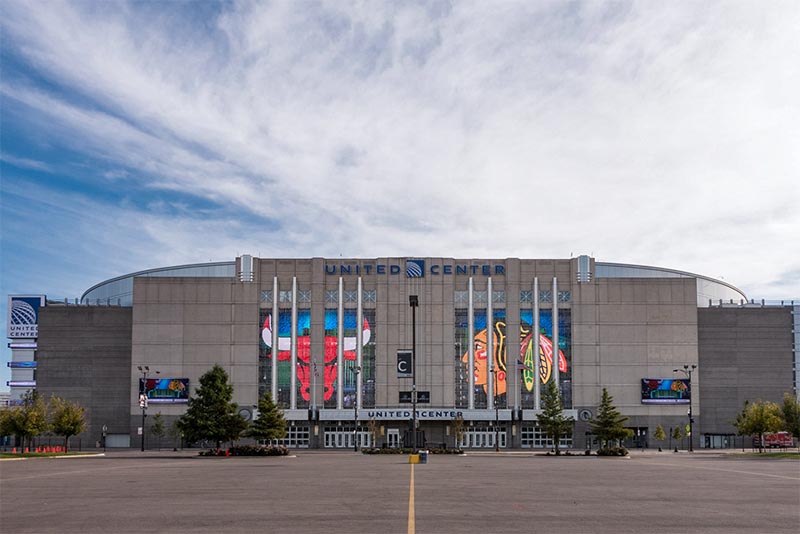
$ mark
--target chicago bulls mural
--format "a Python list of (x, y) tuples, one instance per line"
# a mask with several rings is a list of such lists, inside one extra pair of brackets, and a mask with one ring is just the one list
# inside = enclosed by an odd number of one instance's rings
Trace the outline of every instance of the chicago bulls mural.
[[(306, 402), (310, 401), (312, 383), (320, 374), (317, 365), (322, 363), (323, 401), (329, 401), (334, 398), (339, 370), (337, 366), (338, 338), (338, 312), (334, 309), (325, 310), (324, 342), (322, 358), (312, 357), (310, 310), (298, 310), (297, 321), (297, 380), (302, 398)], [(289, 386), (288, 376), (290, 372), (291, 348), (291, 310), (281, 310), (279, 314), (278, 329), (278, 381), (280, 385)], [(356, 310), (348, 310), (344, 312), (343, 358), (346, 368), (349, 361), (353, 367), (357, 357)], [(262, 357), (271, 360), (274, 324), (271, 313), (266, 313), (263, 320), (261, 332), (262, 346)], [(372, 338), (372, 328), (365, 312), (362, 326), (362, 345), (366, 347)], [(345, 390), (354, 390), (354, 386), (352, 374), (345, 375)], [(366, 377), (371, 369), (368, 361), (362, 361)]]

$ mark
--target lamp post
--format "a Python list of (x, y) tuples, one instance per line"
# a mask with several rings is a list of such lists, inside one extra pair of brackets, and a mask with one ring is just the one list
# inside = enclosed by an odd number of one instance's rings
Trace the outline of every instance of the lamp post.
[(417, 449), (417, 436), (416, 413), (416, 403), (417, 399), (416, 384), (416, 308), (419, 306), (418, 295), (409, 295), (409, 302), (412, 312), (412, 425), (413, 447), (415, 453)]
[(682, 372), (688, 377), (689, 383), (689, 405), (688, 409), (689, 429), (688, 451), (693, 453), (693, 438), (692, 427), (693, 423), (692, 400), (691, 388), (692, 380), (692, 372), (697, 368), (697, 364), (685, 364), (682, 369), (674, 369), (672, 373)]
[[(356, 393), (353, 405), (354, 409), (354, 451), (358, 453), (358, 392), (356, 389)], [(357, 389), (358, 379), (359, 374), (361, 371), (361, 366), (356, 366), (354, 370), (354, 375), (356, 387)]]
[(495, 409), (495, 451), (499, 453), (499, 409), (497, 401), (497, 369), (494, 365), (490, 369), (490, 371), (493, 375), (494, 386), (493, 391), (493, 398)]
[[(150, 371), (150, 367), (146, 365), (144, 366), (137, 366), (138, 370), (142, 373), (142, 379), (139, 397), (139, 405), (142, 410), (142, 417), (141, 450), (143, 453), (145, 449), (145, 430), (146, 412), (148, 405), (146, 390), (146, 385), (147, 375)], [(156, 374), (159, 374), (159, 371), (155, 371)]]

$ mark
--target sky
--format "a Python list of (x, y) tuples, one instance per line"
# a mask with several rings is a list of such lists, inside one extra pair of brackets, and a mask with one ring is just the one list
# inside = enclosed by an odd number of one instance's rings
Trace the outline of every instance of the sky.
[[(78, 2), (3, 0), (0, 4), (0, 195), (2, 294), (43, 294), (53, 299), (75, 298), (100, 281), (142, 269), (209, 261), (230, 261), (242, 253), (265, 257), (411, 257), (560, 258), (589, 254), (601, 261), (656, 265), (724, 279), (755, 299), (800, 299), (800, 7), (795, 1), (653, 2), (464, 1)], [(0, 390), (5, 389), (11, 352), (2, 344)], [(6, 324), (6, 297), (0, 299), (0, 320)]]

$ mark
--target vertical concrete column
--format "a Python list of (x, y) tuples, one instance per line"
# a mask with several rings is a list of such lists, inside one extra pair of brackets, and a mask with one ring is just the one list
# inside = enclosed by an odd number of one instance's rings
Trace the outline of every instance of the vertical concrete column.
[(359, 275), (357, 288), (358, 292), (357, 303), (356, 340), (357, 368), (361, 371), (356, 374), (356, 406), (360, 409), (362, 406), (362, 386), (363, 374), (362, 359), (363, 337), (363, 317), (362, 294), (362, 279)]
[[(495, 399), (495, 383), (497, 379), (497, 364), (494, 357), (494, 332), (492, 286), (492, 280), (490, 276), (487, 281), (487, 298), (486, 321), (486, 340), (487, 388), (487, 409), (494, 409)], [(494, 373), (488, 372), (493, 369)]]
[(474, 371), (475, 367), (474, 340), (475, 333), (474, 320), (474, 294), (473, 278), (469, 277), (468, 294), (468, 372), (469, 380), (468, 403), (468, 407), (471, 411), (475, 409), (475, 380)]
[(277, 275), (273, 279), (273, 298), (271, 323), (272, 331), (271, 360), (271, 392), (274, 402), (278, 402), (278, 355), (279, 349), (278, 345), (279, 341), (279, 285)]
[(344, 326), (343, 285), (343, 278), (339, 276), (338, 291), (337, 339), (337, 409), (343, 409), (343, 381), (344, 337)]
[(553, 358), (553, 378), (560, 394), (561, 389), (559, 363), (559, 340), (558, 317), (558, 293), (557, 278), (553, 277), (552, 304), (552, 308)]
[(297, 278), (293, 276), (292, 283), (292, 288), (291, 329), (291, 350), (290, 354), (291, 358), (290, 387), (291, 394), (290, 401), (290, 409), (296, 409), (297, 405), (297, 336), (297, 321), (298, 317), (297, 302)]
[(540, 309), (539, 290), (538, 277), (535, 276), (533, 290), (534, 296), (533, 307), (533, 339), (534, 345), (533, 347), (535, 376), (534, 377), (534, 410), (541, 410), (541, 383), (540, 372), (541, 368), (540, 359)]

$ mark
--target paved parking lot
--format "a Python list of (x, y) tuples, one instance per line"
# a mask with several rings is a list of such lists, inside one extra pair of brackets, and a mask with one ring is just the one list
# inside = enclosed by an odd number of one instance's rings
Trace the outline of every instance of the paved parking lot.
[(3, 532), (150, 532), (451, 533), (593, 532), (606, 533), (698, 532), (797, 533), (800, 522), (800, 461), (755, 459), (713, 454), (635, 453), (631, 459), (584, 457), (553, 458), (519, 453), (474, 453), (463, 456), (431, 456), (428, 465), (409, 466), (406, 456), (367, 456), (351, 452), (300, 451), (290, 458), (200, 458), (189, 452), (130, 452), (114, 452), (102, 457), (23, 460), (0, 462), (0, 508)]

